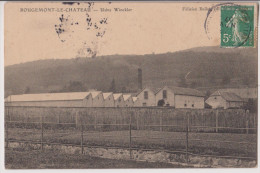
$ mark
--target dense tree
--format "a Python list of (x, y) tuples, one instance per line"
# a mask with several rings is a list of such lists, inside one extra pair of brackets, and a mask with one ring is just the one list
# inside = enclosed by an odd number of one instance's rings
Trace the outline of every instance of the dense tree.
[(249, 99), (247, 103), (245, 104), (244, 108), (245, 110), (249, 110), (250, 113), (256, 113), (257, 112), (258, 102), (257, 104), (257, 99)]
[(179, 85), (181, 87), (187, 87), (187, 82), (184, 74), (180, 74), (179, 77), (180, 82)]
[(165, 104), (165, 103), (164, 99), (162, 99), (158, 101), (157, 106), (164, 106)]
[(197, 86), (197, 82), (195, 81), (193, 81), (190, 86), (192, 88), (196, 88)]
[(211, 84), (215, 84), (216, 82), (216, 78), (215, 73), (210, 73), (209, 77), (209, 81)]
[(242, 81), (244, 85), (249, 85), (250, 83), (250, 76), (246, 76), (246, 75), (242, 77)]
[(26, 94), (30, 93), (30, 87), (27, 86), (24, 92), (24, 94)]
[(110, 92), (116, 92), (116, 87), (115, 80), (114, 77), (111, 83), (110, 90), (109, 88)]
[(68, 85), (65, 85), (61, 91), (64, 92), (76, 92), (83, 91), (87, 91), (87, 88), (83, 86), (85, 85), (82, 84), (82, 82), (76, 81), (70, 81)]
[(123, 86), (121, 90), (122, 93), (126, 93), (127, 91), (125, 86)]
[(225, 75), (222, 80), (222, 84), (227, 85), (225, 84), (229, 84), (231, 80), (229, 75)]

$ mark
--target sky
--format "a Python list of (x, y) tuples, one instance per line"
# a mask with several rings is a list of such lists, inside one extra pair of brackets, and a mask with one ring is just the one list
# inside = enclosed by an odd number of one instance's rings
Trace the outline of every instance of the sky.
[[(105, 55), (145, 54), (173, 52), (187, 49), (195, 47), (210, 46), (219, 46), (220, 42), (220, 11), (216, 10), (211, 13), (207, 21), (207, 30), (205, 31), (204, 25), (208, 10), (215, 3), (200, 3), (152, 2), (120, 2), (114, 2), (110, 3), (104, 2), (97, 2), (93, 4), (84, 3), (69, 5), (58, 2), (10, 2), (5, 4), (5, 20), (4, 24), (5, 40), (5, 48), (4, 52), (5, 66), (44, 59), (65, 59), (81, 57), (91, 57)], [(75, 11), (76, 8), (86, 9), (90, 6), (91, 12), (81, 11)], [(40, 8), (53, 8), (53, 11), (39, 12)], [(115, 12), (114, 8), (128, 9), (128, 11)], [(106, 8), (111, 11), (101, 11), (101, 8)], [(93, 26), (96, 22), (98, 29)], [(104, 35), (97, 36), (98, 32)], [(89, 23), (86, 19), (92, 19)], [(27, 12), (33, 9), (33, 12)], [(59, 34), (55, 31), (61, 31)]]

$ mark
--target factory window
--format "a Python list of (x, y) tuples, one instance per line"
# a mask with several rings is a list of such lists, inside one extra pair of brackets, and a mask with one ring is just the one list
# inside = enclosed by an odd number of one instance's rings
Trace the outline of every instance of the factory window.
[(144, 91), (144, 99), (148, 99), (148, 91)]
[(167, 90), (163, 90), (163, 99), (167, 99)]
[(143, 106), (146, 106), (146, 103), (143, 103)]

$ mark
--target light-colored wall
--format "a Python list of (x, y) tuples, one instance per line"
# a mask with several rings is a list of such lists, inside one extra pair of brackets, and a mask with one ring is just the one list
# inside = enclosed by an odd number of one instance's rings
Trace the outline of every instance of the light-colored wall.
[(91, 104), (91, 100), (74, 100), (70, 101), (29, 101), (23, 102), (21, 101), (17, 102), (10, 102), (9, 105), (14, 106), (32, 106), (55, 107), (91, 107), (92, 103)]
[[(175, 95), (175, 108), (184, 108), (199, 109), (203, 109), (204, 107), (204, 98), (202, 97), (193, 96), (181, 95)], [(192, 103), (195, 106), (193, 107), (192, 108)], [(185, 105), (186, 103), (186, 107)]]
[(165, 87), (159, 91), (156, 95), (156, 106), (158, 105), (158, 101), (162, 99), (163, 99), (163, 90), (166, 90), (167, 92), (167, 99), (164, 99), (165, 103), (165, 107), (168, 103), (170, 107), (171, 106), (174, 106), (174, 93), (167, 87)]
[(115, 107), (114, 99), (112, 94), (104, 100), (104, 106), (107, 107)]
[(140, 107), (140, 102), (139, 104), (138, 98), (134, 101), (133, 102), (133, 107)]
[(93, 103), (93, 101), (92, 96), (88, 96), (87, 98), (83, 99), (83, 107), (92, 107)]
[(139, 97), (134, 103), (134, 107), (142, 107), (141, 100), (140, 102)]
[[(148, 88), (145, 88), (142, 92), (137, 95), (138, 100), (137, 101), (136, 105), (142, 107), (144, 102), (145, 104), (146, 102), (146, 106), (154, 106), (158, 105), (154, 102), (156, 102), (155, 94)], [(144, 99), (144, 92), (147, 91), (148, 91), (148, 99)]]
[(81, 100), (69, 100), (51, 101), (24, 101), (10, 102), (6, 102), (6, 105), (15, 106), (35, 106), (52, 107), (92, 107), (92, 98), (90, 95), (89, 97)]
[(128, 99), (124, 101), (124, 106), (127, 107), (133, 107), (134, 105), (134, 103), (132, 97), (129, 97)]
[(96, 107), (104, 107), (105, 106), (104, 103), (105, 105), (103, 95), (104, 94), (100, 93), (94, 98), (93, 99), (93, 105), (91, 106)]
[(205, 102), (211, 106), (212, 106), (213, 109), (219, 108), (223, 108), (225, 109), (227, 108), (227, 104), (225, 100), (220, 96), (210, 96)]
[(125, 105), (123, 97), (123, 95), (121, 95), (119, 100), (119, 98), (113, 102), (115, 102), (115, 107), (124, 107)]

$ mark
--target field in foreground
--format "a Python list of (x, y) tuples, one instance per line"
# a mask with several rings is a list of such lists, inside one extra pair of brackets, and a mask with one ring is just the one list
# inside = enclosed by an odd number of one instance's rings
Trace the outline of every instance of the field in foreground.
[[(223, 133), (189, 133), (188, 151), (193, 153), (210, 155), (231, 156), (256, 157), (257, 138), (256, 134), (245, 134)], [(167, 132), (139, 130), (132, 130), (131, 137), (132, 147), (136, 148), (159, 149), (164, 149), (176, 151), (185, 151), (186, 143), (186, 133), (182, 132)], [(129, 131), (111, 131), (107, 132), (93, 131), (85, 131), (83, 137), (83, 145), (93, 146), (116, 147), (120, 147), (129, 148)], [(46, 143), (53, 143), (68, 144), (81, 145), (81, 132), (78, 130), (50, 130), (44, 129), (43, 142)], [(40, 142), (41, 135), (41, 131), (37, 129), (8, 128), (8, 136), (9, 140), (22, 141)]]
[(5, 149), (5, 165), (6, 169), (82, 169), (93, 168), (91, 169), (100, 168), (182, 168), (183, 166), (164, 163), (154, 163), (142, 162), (122, 160), (107, 159), (87, 156), (85, 155), (74, 155), (61, 153), (57, 151), (47, 150), (43, 152), (37, 150), (31, 151), (24, 151), (21, 149)]

